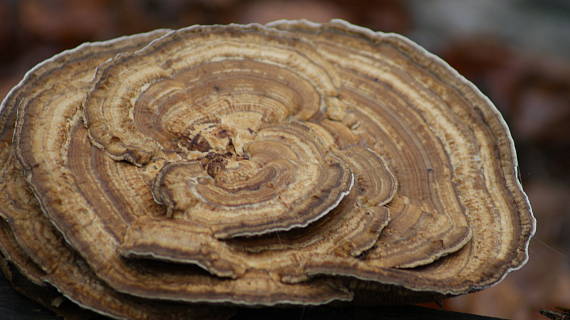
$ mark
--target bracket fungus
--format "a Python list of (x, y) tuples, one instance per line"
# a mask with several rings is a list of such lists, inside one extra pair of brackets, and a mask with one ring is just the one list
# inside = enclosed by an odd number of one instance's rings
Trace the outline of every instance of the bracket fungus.
[(208, 307), (224, 310), (231, 306), (317, 305), (336, 301), (376, 303), (423, 300), (468, 293), (493, 285), (526, 262), (528, 244), (535, 227), (530, 205), (518, 181), (515, 148), (504, 120), (488, 99), (444, 62), (399, 35), (373, 32), (335, 19), (322, 25), (303, 21), (279, 21), (268, 24), (197, 26), (173, 31), (164, 30), (83, 45), (57, 55), (33, 68), (5, 99), (0, 112), (0, 216), (0, 247), (4, 256), (31, 281), (39, 285), (49, 284), (78, 305), (115, 318), (149, 319), (186, 314), (198, 319), (208, 314)]

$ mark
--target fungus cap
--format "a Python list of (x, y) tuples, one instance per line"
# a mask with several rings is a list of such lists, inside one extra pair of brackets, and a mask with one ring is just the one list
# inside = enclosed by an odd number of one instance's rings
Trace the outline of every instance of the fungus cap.
[[(278, 21), (265, 25), (196, 26), (173, 31), (166, 30), (81, 46), (52, 58), (31, 70), (2, 103), (0, 127), (2, 155), (1, 213), (8, 223), (1, 246), (31, 279), (47, 281), (72, 300), (95, 311), (117, 317), (150, 318), (162, 309), (160, 300), (248, 305), (315, 304), (352, 300), (364, 291), (394, 289), (403, 301), (431, 295), (460, 295), (490, 286), (526, 262), (528, 242), (534, 231), (534, 219), (517, 177), (515, 149), (506, 124), (492, 103), (444, 62), (400, 35), (373, 32), (337, 19), (322, 25), (303, 21)], [(44, 274), (24, 264), (27, 255)], [(136, 312), (133, 306), (149, 299), (154, 301)], [(115, 300), (97, 301), (97, 294), (110, 294)], [(390, 297), (380, 295), (374, 302), (386, 302)], [(182, 314), (189, 309), (185, 304), (176, 305)], [(73, 258), (64, 262), (55, 253)], [(64, 272), (82, 276), (64, 278)], [(74, 280), (81, 290), (70, 289)]]

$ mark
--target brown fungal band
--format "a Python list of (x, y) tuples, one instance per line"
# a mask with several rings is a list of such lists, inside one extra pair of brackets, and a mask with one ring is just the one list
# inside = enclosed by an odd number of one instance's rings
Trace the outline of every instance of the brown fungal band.
[(58, 55), (33, 68), (4, 100), (0, 112), (0, 214), (6, 222), (0, 225), (0, 245), (3, 255), (31, 281), (39, 285), (47, 283), (80, 306), (117, 318), (150, 319), (163, 317), (166, 309), (173, 319), (185, 314), (200, 319), (212, 308), (226, 311), (229, 305), (256, 306), (324, 304), (335, 301), (360, 301), (365, 292), (378, 291), (371, 302), (408, 301), (468, 293), (493, 285), (526, 262), (528, 243), (536, 227), (530, 206), (518, 180), (515, 148), (504, 120), (488, 99), (444, 62), (400, 35), (376, 33), (336, 19), (323, 25), (302, 21), (279, 21), (266, 25), (195, 26), (174, 31), (164, 30), (85, 45)]

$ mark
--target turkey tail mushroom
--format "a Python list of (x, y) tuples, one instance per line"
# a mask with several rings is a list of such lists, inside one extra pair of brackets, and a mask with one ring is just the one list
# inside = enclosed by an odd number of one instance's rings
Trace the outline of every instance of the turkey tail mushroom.
[(363, 292), (379, 292), (369, 302), (411, 301), (468, 293), (493, 285), (526, 262), (528, 244), (536, 226), (530, 206), (518, 180), (516, 153), (506, 124), (492, 103), (444, 62), (400, 35), (371, 32), (338, 19), (321, 25), (304, 21), (278, 21), (265, 25), (195, 26), (173, 31), (165, 30), (84, 45), (53, 57), (32, 69), (4, 100), (0, 112), (0, 214), (6, 221), (0, 236), (2, 252), (34, 282), (47, 282), (80, 306), (117, 318), (156, 319), (167, 309), (173, 318), (186, 314), (196, 319), (207, 318), (214, 307), (221, 318), (231, 312), (231, 306), (315, 305), (338, 301), (358, 301)]

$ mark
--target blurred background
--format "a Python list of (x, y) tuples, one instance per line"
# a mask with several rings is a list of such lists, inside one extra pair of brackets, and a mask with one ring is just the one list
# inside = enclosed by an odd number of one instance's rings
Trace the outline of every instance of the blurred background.
[(537, 233), (530, 247), (530, 262), (496, 286), (478, 293), (447, 300), (442, 304), (444, 309), (512, 319), (547, 319), (539, 314), (539, 309), (570, 308), (570, 0), (334, 0), (330, 1), (318, 0), (192, 0), (0, 0), (0, 99), (35, 64), (63, 50), (74, 47), (85, 41), (102, 40), (164, 27), (177, 28), (195, 24), (266, 22), (283, 18), (306, 18), (320, 23), (336, 17), (379, 31), (402, 33), (440, 56), (478, 86), (499, 108), (510, 126), (517, 148), (523, 185), (531, 201), (538, 223)]

